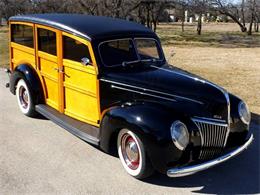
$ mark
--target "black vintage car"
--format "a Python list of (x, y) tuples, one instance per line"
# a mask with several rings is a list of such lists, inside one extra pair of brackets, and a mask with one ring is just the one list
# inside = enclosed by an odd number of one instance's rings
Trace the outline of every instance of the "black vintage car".
[(253, 140), (253, 135), (249, 133), (250, 113), (246, 104), (239, 98), (229, 93), (224, 89), (204, 79), (170, 65), (166, 61), (159, 39), (156, 34), (146, 27), (133, 22), (105, 17), (67, 14), (41, 14), (37, 15), (14, 16), (10, 18), (10, 70), (6, 71), (10, 74), (10, 91), (17, 96), (18, 103), (21, 110), (25, 115), (31, 116), (38, 112), (82, 139), (100, 147), (104, 152), (109, 152), (116, 148), (120, 159), (126, 171), (131, 175), (137, 178), (143, 178), (151, 175), (156, 170), (171, 177), (186, 176), (204, 170), (221, 163), (235, 156), (247, 148)]

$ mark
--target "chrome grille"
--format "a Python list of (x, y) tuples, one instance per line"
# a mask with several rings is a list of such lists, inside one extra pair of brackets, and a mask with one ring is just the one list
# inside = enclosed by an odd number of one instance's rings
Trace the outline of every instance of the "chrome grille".
[(199, 159), (203, 160), (206, 159), (210, 159), (221, 153), (226, 144), (227, 139), (229, 131), (228, 126), (228, 124), (221, 122), (214, 122), (206, 120), (197, 119), (193, 119), (199, 130), (201, 138), (201, 148), (199, 156)]

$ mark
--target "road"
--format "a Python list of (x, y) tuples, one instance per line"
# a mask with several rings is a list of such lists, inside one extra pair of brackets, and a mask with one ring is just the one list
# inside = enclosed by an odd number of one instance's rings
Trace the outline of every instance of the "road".
[(253, 145), (247, 150), (239, 156), (221, 165), (200, 173), (190, 176), (179, 178), (169, 178), (163, 175), (157, 173), (154, 176), (143, 181), (137, 180), (127, 175), (118, 159), (103, 152), (74, 136), (65, 130), (43, 117), (37, 119), (26, 117), (19, 111), (15, 97), (5, 87), (5, 83), (9, 80), (3, 69), (0, 69), (0, 166), (0, 194), (29, 194), (33, 193), (52, 194), (147, 194), (188, 194), (192, 193), (229, 194), (253, 194), (260, 193), (260, 161), (259, 157), (260, 151), (260, 119), (259, 115), (255, 115), (251, 126), (251, 130), (254, 134), (255, 138)]

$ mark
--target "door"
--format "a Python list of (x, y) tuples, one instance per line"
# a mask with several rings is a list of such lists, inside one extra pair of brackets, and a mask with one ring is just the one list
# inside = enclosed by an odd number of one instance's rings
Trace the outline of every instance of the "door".
[(36, 33), (37, 37), (36, 41), (37, 48), (36, 52), (37, 64), (37, 68), (40, 73), (42, 82), (44, 87), (45, 96), (46, 104), (58, 110), (59, 110), (60, 102), (60, 98), (59, 87), (60, 89), (59, 80), (59, 71), (57, 71), (59, 67), (58, 63), (58, 59), (57, 55), (58, 51), (57, 46), (58, 48), (57, 39), (57, 31), (53, 29), (44, 26), (38, 25), (36, 27)]
[[(62, 50), (63, 58), (62, 62), (63, 66), (63, 83), (64, 105), (64, 112), (65, 114), (81, 121), (86, 122), (90, 124), (98, 126), (100, 109), (99, 104), (99, 89), (97, 77), (97, 68), (96, 63), (91, 45), (87, 40), (71, 35), (67, 33), (63, 32), (62, 35)], [(88, 58), (90, 63), (86, 64), (81, 63), (82, 59), (85, 59)]]

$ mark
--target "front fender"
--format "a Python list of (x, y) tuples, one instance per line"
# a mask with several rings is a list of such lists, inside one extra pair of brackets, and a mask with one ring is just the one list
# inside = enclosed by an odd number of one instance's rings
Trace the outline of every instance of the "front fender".
[(117, 136), (120, 130), (124, 128), (128, 128), (139, 136), (143, 143), (146, 151), (153, 165), (157, 170), (161, 172), (165, 172), (167, 163), (179, 160), (182, 155), (182, 151), (178, 150), (174, 145), (171, 139), (170, 131), (170, 127), (173, 121), (178, 120), (185, 121), (185, 117), (173, 112), (173, 111), (168, 108), (163, 106), (156, 103), (143, 103), (136, 103), (130, 104), (130, 103), (108, 109), (103, 116), (101, 123), (100, 142), (100, 146), (105, 152), (109, 152), (112, 145), (116, 143)]

